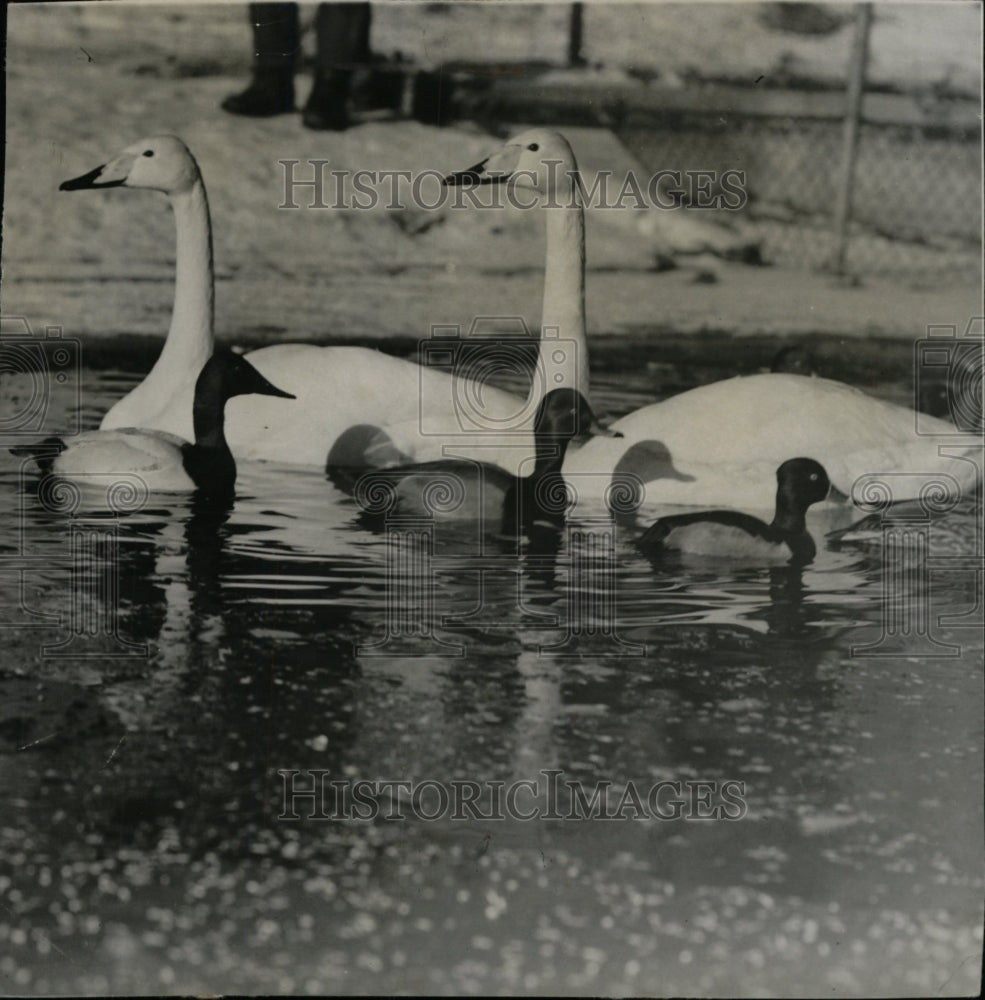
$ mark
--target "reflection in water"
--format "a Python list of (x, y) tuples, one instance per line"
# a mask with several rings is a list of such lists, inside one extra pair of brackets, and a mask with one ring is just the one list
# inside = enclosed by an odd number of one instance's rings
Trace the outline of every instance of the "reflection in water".
[[(64, 636), (72, 587), (70, 516), (46, 510), (14, 464), (0, 466), (0, 554), (17, 570), (0, 573), (4, 623), (47, 622), (46, 628), (5, 628), (0, 684), (0, 971), (23, 992), (243, 991), (616, 992), (778, 993), (804, 982), (806, 992), (914, 992), (944, 980), (975, 948), (982, 886), (980, 809), (952, 809), (981, 784), (981, 698), (978, 578), (968, 559), (932, 576), (934, 628), (962, 654), (951, 660), (851, 655), (883, 633), (887, 600), (911, 600), (919, 588), (886, 595), (882, 549), (841, 534), (807, 567), (653, 566), (633, 546), (638, 527), (612, 526), (602, 511), (580, 511), (567, 529), (523, 542), (479, 534), (476, 525), (439, 525), (429, 539), (429, 627), (404, 629), (399, 643), (377, 648), (397, 619), (419, 626), (421, 566), (396, 562), (385, 537), (360, 527), (357, 507), (318, 473), (244, 464), (232, 506), (159, 496), (116, 519), (119, 635), (147, 647), (147, 656), (107, 660), (108, 637), (90, 637), (89, 657), (55, 661), (38, 651)], [(747, 814), (741, 822), (627, 821), (282, 820), (286, 770), (304, 792), (311, 778), (511, 782), (536, 779), (547, 768), (585, 785), (729, 780), (743, 783)], [(933, 551), (961, 556), (978, 531), (975, 505), (957, 508), (931, 525)], [(112, 569), (93, 554), (92, 580)]]

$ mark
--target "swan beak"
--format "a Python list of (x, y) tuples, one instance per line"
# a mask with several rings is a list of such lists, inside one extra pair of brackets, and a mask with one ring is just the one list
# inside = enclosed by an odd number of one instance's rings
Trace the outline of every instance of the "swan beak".
[(111, 187), (123, 185), (127, 179), (134, 160), (133, 155), (123, 155), (80, 176), (60, 183), (59, 190), (65, 191)]
[(446, 175), (442, 182), (446, 186), (473, 186), (481, 184), (492, 184), (504, 182), (509, 179), (510, 173), (492, 173), (487, 171), (488, 157), (468, 169)]
[(72, 179), (62, 182), (59, 187), (59, 191), (68, 191), (86, 189), (109, 186), (117, 186), (123, 183), (122, 179), (108, 183), (100, 183), (99, 179), (104, 169), (103, 165), (87, 173)]

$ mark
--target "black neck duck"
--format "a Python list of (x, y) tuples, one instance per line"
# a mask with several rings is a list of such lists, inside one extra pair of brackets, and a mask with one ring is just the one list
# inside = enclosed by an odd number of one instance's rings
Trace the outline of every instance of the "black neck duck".
[(105, 486), (107, 475), (130, 476), (141, 480), (150, 491), (179, 492), (194, 490), (205, 497), (228, 497), (233, 494), (236, 475), (236, 465), (224, 435), (224, 411), (226, 402), (233, 397), (250, 393), (292, 399), (293, 395), (274, 386), (244, 358), (226, 349), (217, 349), (203, 367), (196, 382), (193, 408), (194, 444), (164, 432), (129, 428), (115, 430), (86, 432), (66, 442), (58, 438), (48, 438), (36, 445), (24, 445), (10, 449), (14, 454), (34, 457), (43, 472), (82, 482), (94, 482), (97, 475)]
[[(561, 472), (567, 446), (572, 440), (596, 434), (613, 435), (598, 423), (585, 397), (575, 388), (557, 388), (544, 395), (535, 417), (535, 451), (532, 470), (525, 476), (514, 476), (497, 465), (451, 458), (418, 464), (405, 464), (360, 475), (334, 466), (328, 472), (337, 486), (354, 494), (364, 510), (364, 522), (374, 525), (388, 517), (413, 514), (444, 519), (481, 520), (488, 526), (494, 524), (506, 535), (521, 535), (537, 528), (561, 529), (570, 502)], [(352, 428), (352, 435), (364, 435), (367, 428)]]
[(809, 506), (824, 499), (830, 490), (830, 483), (824, 467), (810, 458), (793, 458), (778, 467), (775, 517), (769, 524), (749, 514), (728, 510), (703, 511), (659, 518), (640, 538), (639, 547), (645, 554), (655, 556), (671, 551), (700, 556), (743, 561), (809, 563), (816, 555), (816, 544), (806, 528), (806, 512)]

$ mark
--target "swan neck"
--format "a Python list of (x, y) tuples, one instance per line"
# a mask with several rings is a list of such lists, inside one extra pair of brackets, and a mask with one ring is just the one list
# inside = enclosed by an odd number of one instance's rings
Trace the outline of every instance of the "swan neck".
[(543, 209), (546, 214), (546, 261), (538, 367), (540, 377), (534, 381), (535, 390), (541, 395), (548, 390), (563, 387), (575, 388), (589, 401), (589, 369), (585, 322), (585, 244), (584, 211), (572, 170), (567, 176), (567, 182)]
[(200, 370), (212, 353), (214, 345), (214, 308), (212, 235), (207, 198), (203, 182), (198, 178), (191, 189), (171, 195), (176, 228), (176, 265), (175, 292), (171, 323), (162, 353), (155, 368), (164, 367), (178, 370), (183, 375)]

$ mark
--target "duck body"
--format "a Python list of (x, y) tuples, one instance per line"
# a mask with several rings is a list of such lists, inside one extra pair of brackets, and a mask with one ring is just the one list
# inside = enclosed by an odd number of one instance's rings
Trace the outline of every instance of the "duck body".
[(641, 548), (651, 554), (660, 550), (674, 550), (696, 556), (768, 563), (788, 563), (796, 556), (799, 561), (810, 561), (816, 553), (816, 547), (809, 535), (799, 544), (792, 545), (785, 535), (773, 526), (751, 515), (736, 511), (724, 510), (711, 510), (671, 516), (662, 518), (649, 528), (641, 541)]
[(640, 538), (639, 547), (646, 555), (655, 556), (671, 551), (691, 556), (766, 564), (789, 563), (803, 564), (812, 561), (816, 554), (816, 545), (806, 526), (806, 512), (809, 506), (824, 499), (831, 485), (824, 468), (813, 459), (795, 458), (782, 463), (776, 471), (775, 518), (770, 524), (748, 514), (733, 510), (710, 510), (669, 516), (658, 519)]
[(233, 494), (236, 475), (236, 465), (224, 433), (224, 409), (229, 399), (239, 395), (256, 394), (292, 399), (291, 394), (277, 388), (262, 376), (245, 358), (222, 349), (214, 353), (197, 378), (192, 408), (194, 443), (163, 431), (132, 428), (91, 431), (65, 441), (51, 437), (37, 445), (19, 446), (11, 449), (14, 454), (35, 456), (42, 472), (85, 485), (106, 486), (106, 479), (113, 476), (137, 478), (150, 492), (179, 492), (194, 491), (205, 497), (227, 497)]
[(365, 511), (377, 520), (392, 516), (426, 516), (430, 518), (481, 521), (485, 528), (515, 537), (540, 528), (561, 530), (570, 500), (560, 471), (566, 447), (571, 440), (594, 434), (613, 434), (598, 424), (586, 400), (573, 388), (552, 389), (541, 401), (535, 420), (535, 456), (526, 460), (523, 476), (515, 476), (496, 465), (468, 460), (445, 460), (380, 469), (351, 477), (349, 491), (358, 495)]
[(109, 431), (91, 431), (58, 443), (59, 452), (44, 470), (59, 477), (84, 482), (108, 475), (137, 476), (151, 490), (157, 492), (182, 492), (195, 489), (195, 483), (184, 467), (183, 448), (189, 443), (178, 436), (162, 432), (150, 432), (133, 427)]

